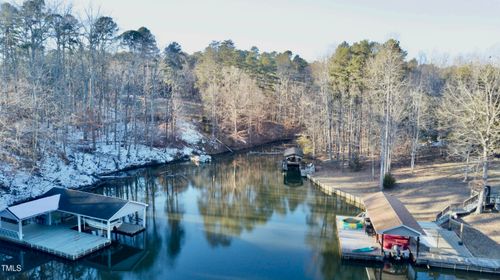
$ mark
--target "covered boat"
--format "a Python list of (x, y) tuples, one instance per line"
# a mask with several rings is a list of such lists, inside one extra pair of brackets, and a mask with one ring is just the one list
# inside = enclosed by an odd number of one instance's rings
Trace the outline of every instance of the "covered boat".
[(288, 170), (288, 167), (294, 166), (295, 167), (300, 167), (303, 158), (303, 154), (302, 150), (298, 147), (290, 147), (292, 148), (287, 148), (284, 153), (283, 166), (283, 170)]
[[(91, 227), (102, 230), (107, 230), (108, 226), (106, 223), (99, 221), (91, 219), (84, 219), (84, 223)], [(117, 220), (110, 222), (110, 228), (112, 229), (120, 227), (122, 225), (122, 221), (120, 220)]]

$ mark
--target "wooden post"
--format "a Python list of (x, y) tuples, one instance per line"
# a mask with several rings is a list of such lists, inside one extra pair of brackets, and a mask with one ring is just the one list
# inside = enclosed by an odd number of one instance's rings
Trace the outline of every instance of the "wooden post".
[(146, 225), (146, 207), (144, 207), (143, 210), (143, 226), (145, 229)]
[(417, 240), (417, 247), (416, 254), (416, 258), (418, 258), (419, 252), (420, 243), (419, 245), (420, 242), (420, 238), (418, 235)]
[(77, 215), (78, 230), (78, 232), (81, 232), (81, 216), (79, 215)]
[(47, 212), (48, 220), (48, 225), (52, 225), (52, 216), (50, 211), (48, 214)]
[(384, 256), (385, 255), (384, 252), (384, 234), (382, 234), (381, 237), (382, 238), (381, 241), (381, 252)]
[(461, 244), (458, 245), (462, 245), (463, 243), (463, 234), (464, 224), (462, 223), (460, 223), (460, 240)]
[(18, 221), (19, 233), (19, 240), (23, 241), (21, 240), (23, 240), (22, 225), (22, 220), (20, 220)]
[(110, 241), (111, 239), (111, 227), (109, 219), (107, 222), (107, 237)]
[(20, 264), (22, 268), (25, 267), (24, 262), (25, 264), (24, 258), (25, 252), (21, 250), (20, 252), (19, 250), (20, 254)]
[(109, 269), (112, 269), (112, 257), (111, 250), (107, 250), (107, 254), (108, 266)]

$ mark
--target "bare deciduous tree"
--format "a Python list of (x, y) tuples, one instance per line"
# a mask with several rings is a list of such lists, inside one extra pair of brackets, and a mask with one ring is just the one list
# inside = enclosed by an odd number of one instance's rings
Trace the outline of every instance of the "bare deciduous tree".
[[(493, 154), (500, 144), (500, 68), (489, 65), (483, 65), (478, 63), (474, 63), (464, 67), (461, 75), (455, 75), (448, 84), (446, 89), (441, 108), (443, 118), (447, 121), (447, 125), (451, 128), (450, 140), (457, 142), (465, 143), (478, 147), (480, 151), (482, 162), (482, 179), (485, 187), (488, 183), (488, 170), (490, 161)], [(482, 213), (485, 196), (484, 198), (484, 189), (480, 194), (476, 213)]]
[(404, 59), (405, 53), (401, 50), (397, 41), (389, 40), (381, 48), (374, 58), (369, 61), (368, 68), (369, 85), (372, 91), (377, 97), (381, 115), (384, 119), (380, 122), (381, 138), (380, 161), (380, 174), (379, 185), (382, 190), (384, 176), (390, 172), (391, 168), (392, 151), (396, 140), (396, 134), (402, 112), (404, 101)]

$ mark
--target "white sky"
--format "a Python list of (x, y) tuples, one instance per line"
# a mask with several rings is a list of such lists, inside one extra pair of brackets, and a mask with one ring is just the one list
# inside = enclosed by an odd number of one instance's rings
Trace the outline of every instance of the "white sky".
[(188, 54), (203, 49), (213, 40), (232, 39), (238, 48), (247, 49), (254, 45), (265, 51), (275, 50), (279, 51), (290, 50), (309, 60), (314, 60), (332, 51), (337, 44), (345, 40), (351, 42), (366, 39), (377, 41), (383, 41), (389, 38), (397, 38), (408, 52), (410, 57), (417, 57), (424, 52), (428, 59), (444, 56), (453, 57), (474, 53), (489, 56), (500, 57), (500, 0), (420, 0), (416, 1), (398, 0), (348, 0), (342, 1), (324, 0), (191, 0), (65, 0), (73, 5), (76, 12), (82, 11), (90, 5), (95, 8), (100, 8), (101, 14), (112, 16), (118, 24), (122, 31), (144, 26), (150, 29), (156, 37), (161, 50), (170, 42), (177, 40)]

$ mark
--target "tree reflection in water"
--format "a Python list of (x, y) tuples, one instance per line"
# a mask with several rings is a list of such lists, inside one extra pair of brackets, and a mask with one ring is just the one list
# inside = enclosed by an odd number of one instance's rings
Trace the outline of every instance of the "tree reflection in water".
[[(273, 214), (285, 215), (289, 211), (294, 211), (297, 206), (304, 201), (306, 195), (303, 190), (290, 188), (284, 186), (280, 177), (276, 171), (278, 159), (247, 156), (241, 155), (229, 161), (216, 162), (204, 169), (194, 179), (194, 186), (199, 188), (200, 194), (198, 198), (198, 208), (203, 217), (206, 239), (212, 247), (223, 246), (229, 246), (233, 237), (241, 235), (243, 231), (252, 231), (257, 225), (266, 223)], [(210, 182), (206, 182), (202, 178), (211, 178)]]
[(332, 196), (317, 192), (309, 202), (310, 211), (307, 217), (308, 230), (306, 236), (306, 242), (311, 248), (313, 252), (313, 258), (308, 266), (316, 278), (333, 279), (363, 279), (367, 276), (358, 269), (345, 269), (340, 259), (339, 250), (340, 250), (338, 240), (336, 228), (336, 215), (351, 215), (359, 210), (354, 206), (349, 204), (337, 196)]
[(184, 211), (183, 207), (179, 199), (178, 194), (184, 192), (188, 187), (188, 182), (184, 176), (165, 173), (159, 176), (158, 181), (162, 187), (166, 197), (165, 210), (168, 226), (166, 236), (165, 236), (167, 244), (167, 254), (171, 265), (173, 265), (175, 258), (181, 253), (181, 247), (185, 237), (185, 231), (182, 222)]

